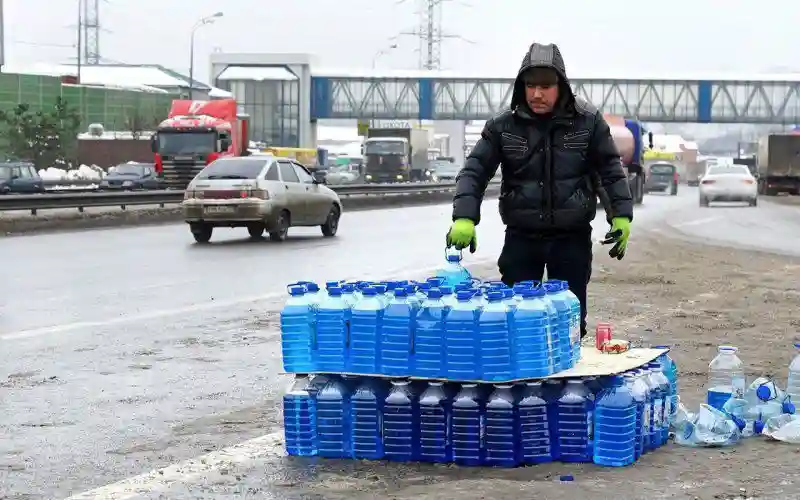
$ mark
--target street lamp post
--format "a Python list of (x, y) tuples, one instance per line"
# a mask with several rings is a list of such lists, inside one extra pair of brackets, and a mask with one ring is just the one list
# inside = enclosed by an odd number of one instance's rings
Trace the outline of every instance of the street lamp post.
[(201, 18), (192, 28), (190, 38), (190, 59), (189, 78), (190, 82), (189, 91), (189, 100), (193, 99), (193, 91), (195, 82), (194, 77), (194, 60), (195, 32), (202, 26), (213, 23), (217, 19), (223, 17), (223, 12), (216, 12), (215, 14)]
[(375, 54), (372, 61), (372, 68), (375, 69), (379, 58), (389, 53), (390, 51), (398, 48), (398, 44), (392, 44), (386, 48), (379, 51), (375, 53)]

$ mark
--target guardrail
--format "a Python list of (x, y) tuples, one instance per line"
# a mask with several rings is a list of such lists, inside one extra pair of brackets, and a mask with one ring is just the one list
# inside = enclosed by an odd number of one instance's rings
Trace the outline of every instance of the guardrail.
[[(0, 211), (28, 211), (35, 216), (39, 210), (73, 208), (81, 212), (90, 207), (119, 207), (124, 210), (127, 206), (158, 205), (164, 207), (169, 204), (177, 204), (183, 201), (184, 190), (161, 190), (157, 191), (111, 192), (82, 192), (74, 193), (66, 192), (25, 195), (8, 195), (0, 196)], [(404, 183), (402, 184), (375, 184), (327, 186), (341, 196), (390, 196), (408, 194), (420, 194), (452, 191), (456, 183)]]

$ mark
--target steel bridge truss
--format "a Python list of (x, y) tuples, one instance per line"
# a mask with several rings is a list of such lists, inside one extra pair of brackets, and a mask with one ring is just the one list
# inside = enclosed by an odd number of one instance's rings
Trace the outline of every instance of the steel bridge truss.
[[(603, 112), (655, 122), (744, 123), (800, 123), (800, 82), (742, 81), (602, 80), (574, 80), (573, 92), (600, 107)], [(312, 118), (468, 120), (485, 119), (508, 108), (513, 84), (512, 80), (428, 79), (347, 78), (313, 77)]]

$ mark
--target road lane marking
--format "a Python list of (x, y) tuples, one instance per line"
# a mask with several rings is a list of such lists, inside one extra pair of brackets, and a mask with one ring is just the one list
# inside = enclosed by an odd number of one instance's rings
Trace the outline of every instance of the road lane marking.
[[(280, 298), (286, 296), (285, 291), (241, 298), (224, 300), (215, 300), (176, 308), (157, 310), (136, 314), (91, 321), (82, 321), (0, 334), (0, 341), (20, 340), (52, 334), (73, 332), (78, 330), (103, 327), (155, 319), (191, 313), (235, 306)], [(409, 277), (434, 271), (441, 267), (441, 263), (437, 265), (421, 268), (412, 268), (406, 267), (389, 270), (380, 274), (391, 277)], [(464, 263), (469, 266), (479, 265), (495, 261), (497, 257), (472, 260)], [(363, 278), (363, 275), (344, 279), (348, 280)]]
[(689, 221), (676, 224), (671, 224), (676, 228), (692, 226), (707, 224), (721, 219), (723, 217), (717, 216), (713, 216), (715, 217), (710, 217), (699, 219)]
[(158, 469), (114, 483), (70, 496), (64, 500), (131, 500), (150, 493), (167, 491), (172, 484), (188, 484), (195, 480), (203, 478), (210, 473), (228, 468), (232, 465), (242, 465), (257, 459), (271, 457), (279, 458), (285, 456), (283, 441), (283, 432), (279, 431), (262, 436), (194, 458)]

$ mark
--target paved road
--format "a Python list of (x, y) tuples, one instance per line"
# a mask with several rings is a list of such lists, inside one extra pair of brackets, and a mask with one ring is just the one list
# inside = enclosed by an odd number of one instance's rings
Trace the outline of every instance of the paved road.
[[(309, 469), (279, 455), (279, 399), (286, 380), (280, 376), (279, 346), (275, 320), (286, 282), (367, 276), (386, 277), (425, 274), (441, 262), (443, 237), (449, 220), (449, 206), (435, 206), (348, 213), (337, 239), (322, 239), (316, 230), (293, 231), (293, 240), (280, 244), (248, 241), (242, 231), (215, 234), (215, 244), (199, 247), (182, 225), (75, 232), (0, 240), (0, 256), (6, 264), (0, 293), (0, 498), (60, 498), (173, 464), (181, 464), (148, 478), (137, 478), (139, 486), (176, 479), (169, 498), (191, 497), (192, 482), (204, 482), (206, 491), (246, 487), (268, 493), (270, 483), (301, 481)], [(698, 231), (705, 223), (696, 221), (717, 216), (714, 226), (739, 224), (744, 213), (792, 225), (789, 208), (763, 204), (758, 209), (697, 209), (695, 191), (685, 190), (678, 197), (650, 196), (636, 215), (636, 231), (663, 227), (666, 220), (686, 231)], [(468, 261), (495, 260), (502, 243), (502, 228), (494, 202), (487, 201), (479, 230), (480, 251)], [(246, 461), (254, 473), (233, 483), (216, 461)], [(211, 472), (222, 478), (219, 486), (207, 490)], [(181, 462), (206, 453), (213, 454), (193, 464)], [(240, 448), (216, 450), (245, 442)]]

